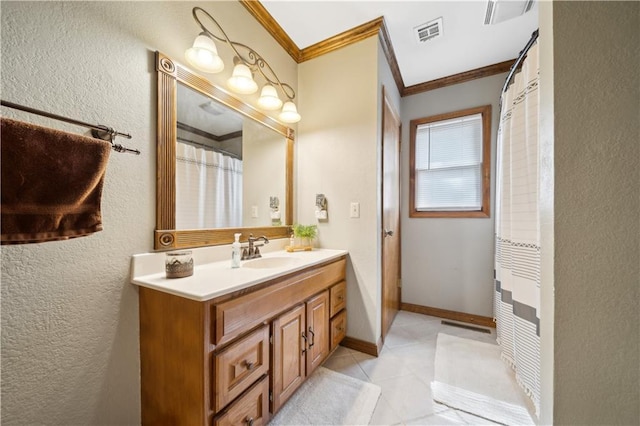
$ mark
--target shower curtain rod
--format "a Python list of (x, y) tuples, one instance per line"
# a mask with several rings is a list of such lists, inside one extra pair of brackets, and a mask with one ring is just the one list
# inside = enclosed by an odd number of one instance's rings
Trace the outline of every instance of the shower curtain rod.
[(528, 52), (533, 45), (537, 39), (539, 34), (539, 30), (537, 28), (532, 34), (530, 39), (524, 48), (520, 53), (514, 64), (512, 66), (505, 82), (502, 89), (502, 93), (506, 92), (506, 91), (519, 67), (526, 56)]
[(141, 155), (139, 150), (127, 148), (119, 144), (113, 142), (117, 135), (129, 139), (133, 137), (129, 134), (119, 132), (110, 127), (101, 125), (94, 125), (66, 117), (43, 111), (21, 105), (0, 99), (0, 104), (6, 107), (24, 111), (30, 113), (81, 126), (92, 129), (92, 137), (100, 139), (110, 142), (114, 151), (130, 153), (137, 155)]
[(197, 142), (192, 140), (179, 137), (176, 137), (176, 140), (182, 142), (203, 147), (210, 150), (226, 155), (239, 160), (243, 159), (237, 154), (218, 148), (213, 147), (202, 143)]

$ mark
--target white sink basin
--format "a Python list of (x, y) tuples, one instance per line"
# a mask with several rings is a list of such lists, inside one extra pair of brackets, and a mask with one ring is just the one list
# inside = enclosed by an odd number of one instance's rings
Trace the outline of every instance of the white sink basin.
[(243, 268), (264, 269), (277, 268), (294, 266), (300, 262), (300, 259), (281, 256), (283, 257), (268, 257), (255, 259), (244, 262), (242, 265)]

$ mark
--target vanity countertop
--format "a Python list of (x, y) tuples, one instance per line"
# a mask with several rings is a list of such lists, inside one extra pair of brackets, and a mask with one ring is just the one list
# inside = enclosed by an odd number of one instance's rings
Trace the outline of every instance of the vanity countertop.
[[(322, 263), (344, 256), (349, 252), (344, 250), (324, 249), (316, 249), (309, 251), (287, 252), (283, 250), (270, 252), (262, 255), (259, 259), (243, 261), (240, 268), (232, 269), (230, 260), (205, 263), (201, 265), (195, 264), (193, 275), (185, 278), (167, 279), (164, 271), (151, 274), (137, 276), (133, 272), (132, 283), (138, 285), (198, 301), (204, 301), (242, 289)], [(264, 265), (257, 268), (248, 267), (253, 261), (255, 265)]]

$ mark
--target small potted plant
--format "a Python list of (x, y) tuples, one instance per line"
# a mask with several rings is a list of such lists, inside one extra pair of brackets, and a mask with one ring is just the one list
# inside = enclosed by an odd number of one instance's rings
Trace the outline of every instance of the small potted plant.
[(292, 228), (293, 230), (293, 234), (296, 239), (296, 246), (301, 246), (300, 248), (307, 250), (311, 250), (312, 246), (312, 241), (316, 238), (318, 230), (317, 229), (317, 225), (310, 225), (294, 224)]

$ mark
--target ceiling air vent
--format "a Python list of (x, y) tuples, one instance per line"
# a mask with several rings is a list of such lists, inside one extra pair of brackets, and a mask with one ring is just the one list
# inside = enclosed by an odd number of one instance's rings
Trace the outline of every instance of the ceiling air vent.
[(441, 17), (434, 20), (424, 24), (418, 26), (414, 28), (414, 32), (418, 43), (422, 43), (436, 38), (442, 36), (443, 31), (442, 24), (442, 17)]

